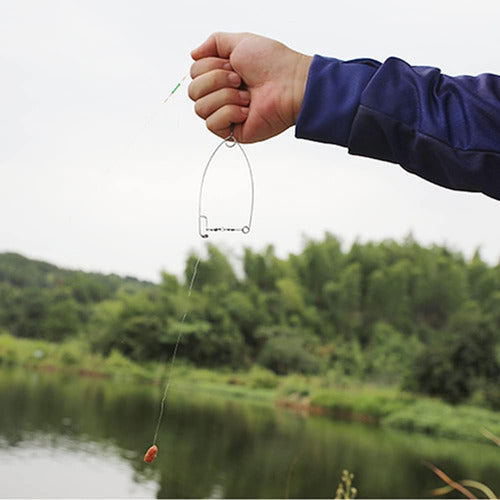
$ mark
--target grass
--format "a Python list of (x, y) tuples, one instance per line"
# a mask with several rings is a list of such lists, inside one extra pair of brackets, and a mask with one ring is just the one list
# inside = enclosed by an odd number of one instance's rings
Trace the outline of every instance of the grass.
[(0, 332), (0, 366), (13, 366), (17, 365), (44, 370), (54, 370), (77, 374), (81, 374), (110, 377), (123, 377), (141, 380), (154, 380), (157, 375), (157, 370), (151, 371), (149, 365), (140, 365), (131, 361), (115, 350), (107, 357), (91, 352), (85, 342), (80, 339), (75, 339), (62, 343), (55, 343), (42, 340), (16, 338), (4, 332)]
[(356, 415), (364, 415), (373, 417), (373, 420), (379, 421), (385, 417), (408, 407), (415, 401), (416, 397), (407, 393), (404, 393), (391, 388), (384, 388), (363, 387), (353, 390), (331, 388), (320, 390), (312, 394), (311, 399), (311, 404), (317, 406), (327, 409), (333, 413), (340, 412)]
[(391, 427), (409, 431), (440, 435), (446, 437), (457, 439), (477, 440), (487, 442), (488, 438), (481, 432), (483, 428), (496, 435), (500, 434), (500, 413), (485, 409), (467, 405), (452, 406), (439, 400), (427, 399), (418, 399), (405, 408), (388, 415), (382, 420), (382, 424)]
[[(0, 332), (0, 366), (24, 366), (30, 368), (44, 370), (53, 370), (80, 375), (89, 375), (164, 384), (169, 374), (170, 363), (151, 362), (139, 364), (129, 359), (115, 349), (107, 357), (90, 351), (84, 340), (75, 339), (62, 343), (56, 343), (40, 340), (16, 338), (4, 332)], [(175, 385), (189, 385), (195, 390), (223, 394), (236, 398), (272, 401), (276, 395), (274, 390), (280, 383), (279, 378), (272, 372), (263, 368), (255, 367), (246, 372), (237, 373), (225, 370), (212, 370), (194, 367), (177, 360), (175, 367)]]
[[(206, 394), (216, 394), (235, 399), (270, 404), (278, 400), (297, 401), (307, 409), (316, 407), (337, 416), (376, 422), (383, 426), (415, 432), (437, 435), (455, 439), (461, 439), (492, 443), (480, 430), (485, 429), (500, 436), (500, 413), (470, 405), (452, 406), (440, 400), (405, 393), (393, 388), (353, 384), (341, 387), (336, 379), (328, 374), (324, 377), (295, 375), (279, 376), (268, 370), (255, 365), (251, 370), (238, 372), (197, 368), (186, 364), (179, 360), (175, 367), (175, 386), (180, 389), (187, 387), (191, 391), (201, 391)], [(60, 344), (30, 339), (19, 339), (0, 331), (0, 366), (25, 366), (29, 368), (61, 371), (78, 375), (90, 375), (160, 384), (165, 383), (170, 363), (136, 363), (114, 350), (107, 357), (91, 352), (83, 339), (74, 339)]]

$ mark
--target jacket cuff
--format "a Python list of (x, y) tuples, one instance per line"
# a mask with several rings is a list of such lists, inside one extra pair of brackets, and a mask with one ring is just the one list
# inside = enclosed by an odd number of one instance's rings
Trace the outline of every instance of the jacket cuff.
[(338, 59), (315, 55), (310, 67), (305, 93), (295, 130), (295, 137), (344, 146), (348, 145), (352, 124), (360, 102), (362, 93), (370, 80), (380, 65), (379, 62), (369, 59), (358, 59), (346, 62)]

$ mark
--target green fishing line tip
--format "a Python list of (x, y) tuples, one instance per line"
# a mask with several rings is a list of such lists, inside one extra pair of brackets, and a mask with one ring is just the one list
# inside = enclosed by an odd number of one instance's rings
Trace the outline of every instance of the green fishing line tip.
[(163, 103), (166, 103), (170, 97), (174, 94), (184, 81), (187, 77), (187, 75), (186, 74), (174, 88), (170, 93), (164, 100)]

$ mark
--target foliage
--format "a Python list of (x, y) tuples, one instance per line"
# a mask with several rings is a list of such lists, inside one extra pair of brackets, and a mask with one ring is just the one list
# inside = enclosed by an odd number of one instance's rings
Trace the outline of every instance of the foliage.
[(413, 360), (423, 348), (423, 345), (416, 335), (406, 336), (398, 331), (392, 326), (384, 322), (378, 322), (374, 325), (370, 342), (365, 352), (366, 362), (367, 366), (366, 370), (372, 379), (376, 379), (380, 382), (388, 384), (401, 382), (411, 372)]
[(500, 434), (500, 418), (497, 413), (485, 409), (464, 405), (453, 406), (438, 400), (418, 398), (415, 402), (389, 414), (381, 421), (384, 425), (405, 430), (444, 436), (451, 438), (457, 438), (473, 440), (480, 440), (487, 442), (486, 438), (481, 436), (480, 430), (485, 427), (495, 434)]
[(257, 359), (258, 363), (278, 374), (283, 375), (293, 371), (301, 373), (318, 373), (321, 366), (321, 360), (308, 349), (307, 338), (294, 330), (290, 329), (275, 328), (268, 332), (268, 338)]
[(335, 413), (347, 414), (370, 417), (376, 421), (386, 416), (394, 413), (407, 407), (414, 401), (414, 397), (408, 394), (392, 390), (382, 389), (376, 389), (372, 387), (371, 388), (352, 390), (353, 389), (345, 390), (330, 388), (317, 390), (311, 396), (311, 404), (315, 406), (319, 406)]
[(265, 389), (274, 389), (278, 387), (280, 382), (278, 377), (271, 371), (261, 367), (253, 366), (248, 375), (248, 380), (250, 387), (254, 388)]
[[(410, 236), (400, 243), (393, 241), (355, 243), (345, 251), (336, 236), (327, 233), (321, 241), (306, 240), (302, 251), (284, 258), (277, 256), (272, 245), (259, 252), (246, 248), (242, 257), (242, 269), (237, 272), (228, 253), (211, 244), (200, 260), (192, 296), (187, 298), (187, 290), (198, 255), (191, 254), (186, 261), (184, 280), (164, 272), (158, 285), (131, 278), (68, 270), (10, 253), (0, 254), (0, 328), (19, 338), (53, 341), (67, 345), (60, 355), (67, 365), (78, 362), (77, 350), (107, 359), (119, 355), (142, 364), (165, 360), (170, 356), (180, 334), (179, 359), (201, 366), (246, 369), (256, 365), (281, 375), (295, 372), (304, 374), (331, 373), (339, 383), (348, 380), (369, 381), (387, 385), (402, 384), (409, 389), (445, 398), (455, 403), (469, 400), (494, 409), (499, 408), (500, 356), (500, 264), (493, 267), (483, 262), (478, 251), (469, 262), (460, 254), (441, 246), (422, 247)], [(1, 352), (3, 362), (14, 363), (16, 354)], [(186, 320), (181, 325), (181, 319), (188, 310)]]
[(329, 353), (330, 366), (336, 371), (338, 375), (345, 376), (351, 378), (362, 379), (366, 371), (366, 357), (365, 357), (359, 340), (355, 339), (346, 341), (342, 339), (340, 339), (330, 346)]
[[(452, 406), (441, 401), (417, 396), (392, 389), (365, 385), (360, 388), (351, 382), (349, 388), (339, 389), (334, 380), (324, 376), (307, 376), (296, 374), (278, 376), (269, 370), (256, 366), (247, 371), (234, 371), (196, 368), (179, 359), (176, 365), (175, 386), (187, 386), (189, 391), (196, 391), (204, 395), (221, 395), (270, 404), (279, 396), (292, 398), (308, 396), (310, 404), (341, 415), (358, 416), (363, 419), (379, 420), (384, 426), (448, 437), (487, 442), (491, 439), (484, 429), (500, 435), (500, 417), (495, 411), (464, 405)], [(0, 332), (0, 367), (19, 365), (40, 369), (56, 369), (65, 373), (85, 373), (89, 375), (110, 377), (126, 380), (153, 381), (165, 384), (169, 368), (168, 364), (153, 362), (140, 364), (131, 360), (114, 348), (106, 358), (85, 348), (85, 339), (80, 337), (61, 343), (29, 339), (21, 339)], [(78, 355), (77, 364), (74, 358)]]
[(490, 389), (492, 383), (500, 384), (500, 364), (495, 353), (495, 336), (488, 322), (484, 320), (479, 307), (475, 302), (471, 302), (451, 318), (449, 336), (438, 338), (427, 346), (416, 358), (413, 370), (413, 380), (408, 383), (409, 387), (431, 395), (437, 395), (455, 403), (468, 398), (479, 387)]

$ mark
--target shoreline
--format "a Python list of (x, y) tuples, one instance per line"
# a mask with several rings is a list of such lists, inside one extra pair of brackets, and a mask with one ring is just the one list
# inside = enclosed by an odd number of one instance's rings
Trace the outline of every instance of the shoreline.
[[(255, 366), (247, 371), (234, 371), (199, 368), (179, 363), (175, 366), (176, 376), (176, 386), (189, 386), (191, 390), (199, 390), (220, 395), (230, 399), (270, 405), (309, 416), (320, 415), (344, 421), (350, 421), (461, 440), (495, 444), (482, 433), (484, 429), (495, 435), (500, 436), (500, 413), (479, 406), (467, 405), (452, 406), (438, 399), (403, 392), (393, 387), (381, 387), (358, 383), (347, 387), (339, 385), (320, 376), (304, 376), (295, 374), (280, 376), (260, 367)], [(138, 364), (114, 351), (107, 357), (79, 350), (77, 345), (67, 345), (29, 339), (20, 339), (0, 333), (0, 369), (22, 367), (36, 371), (115, 380), (129, 379), (139, 383), (157, 385), (165, 383), (170, 367), (161, 363)]]

